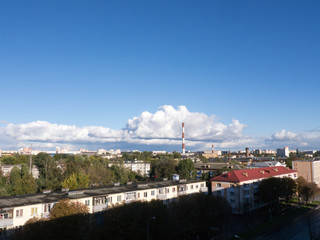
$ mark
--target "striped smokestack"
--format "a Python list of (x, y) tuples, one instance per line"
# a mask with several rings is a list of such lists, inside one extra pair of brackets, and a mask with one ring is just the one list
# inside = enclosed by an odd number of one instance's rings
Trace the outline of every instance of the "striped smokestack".
[(182, 153), (185, 154), (185, 143), (184, 128), (184, 121), (182, 124)]

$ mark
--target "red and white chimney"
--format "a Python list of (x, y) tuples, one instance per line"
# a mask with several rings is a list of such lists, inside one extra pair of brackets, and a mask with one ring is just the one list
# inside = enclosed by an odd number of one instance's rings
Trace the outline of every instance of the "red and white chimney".
[(184, 127), (184, 121), (182, 124), (182, 154), (185, 154), (185, 142)]

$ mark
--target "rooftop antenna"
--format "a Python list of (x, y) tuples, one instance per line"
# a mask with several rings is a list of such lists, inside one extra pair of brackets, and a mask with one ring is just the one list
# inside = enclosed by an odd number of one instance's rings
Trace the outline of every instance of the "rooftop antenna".
[(31, 142), (30, 151), (30, 156), (29, 169), (29, 173), (32, 174), (32, 144)]

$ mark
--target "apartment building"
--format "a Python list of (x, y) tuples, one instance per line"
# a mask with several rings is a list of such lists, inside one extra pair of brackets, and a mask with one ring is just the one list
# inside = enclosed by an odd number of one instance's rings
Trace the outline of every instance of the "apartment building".
[(277, 157), (289, 157), (290, 152), (288, 147), (284, 147), (283, 149), (277, 149)]
[(259, 182), (264, 179), (271, 177), (289, 177), (293, 179), (297, 179), (297, 171), (281, 166), (276, 167), (270, 167), (250, 169), (237, 170), (225, 173), (217, 177), (211, 178), (211, 187), (213, 195), (218, 195), (226, 199), (230, 204), (232, 208), (233, 213), (239, 214), (259, 208), (266, 204), (259, 200), (258, 191)]
[(208, 189), (205, 181), (189, 181), (182, 180), (178, 181), (171, 181), (155, 182), (135, 185), (113, 186), (79, 190), (67, 192), (58, 192), (34, 194), (30, 195), (13, 196), (0, 198), (0, 231), (22, 227), (28, 220), (34, 217), (39, 217), (48, 218), (51, 210), (58, 201), (62, 199), (67, 199), (87, 205), (90, 213), (100, 212), (121, 204), (130, 203), (136, 201), (142, 201), (161, 200), (167, 203), (182, 195), (187, 195), (202, 192), (207, 193)]
[(303, 177), (308, 182), (317, 184), (320, 188), (320, 160), (318, 159), (313, 159), (309, 160), (305, 159), (306, 160), (296, 160), (292, 162), (292, 165), (293, 169), (297, 171), (299, 176)]
[[(141, 174), (142, 176), (145, 175), (149, 176), (150, 175), (151, 163), (142, 161), (140, 160), (137, 160), (133, 161), (126, 161), (122, 164), (123, 167), (128, 169), (134, 172)], [(108, 166), (110, 167), (113, 165), (121, 165), (120, 163), (109, 163)]]

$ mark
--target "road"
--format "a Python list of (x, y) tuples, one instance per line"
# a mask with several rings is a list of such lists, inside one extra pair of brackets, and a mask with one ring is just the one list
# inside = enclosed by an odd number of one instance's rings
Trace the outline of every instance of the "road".
[(263, 234), (256, 238), (255, 239), (273, 240), (277, 239), (282, 240), (298, 240), (311, 239), (310, 236), (308, 224), (308, 216), (310, 220), (311, 231), (314, 238), (315, 236), (319, 237), (320, 235), (320, 209), (319, 207), (313, 211), (308, 215), (301, 218), (295, 220), (295, 219), (291, 220), (287, 225), (283, 226), (279, 229), (274, 230), (274, 231)]

